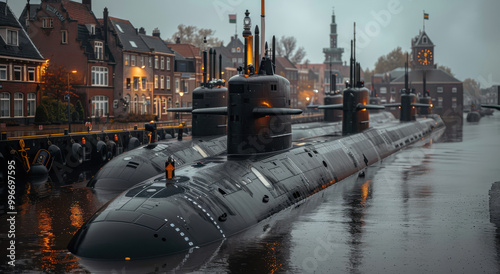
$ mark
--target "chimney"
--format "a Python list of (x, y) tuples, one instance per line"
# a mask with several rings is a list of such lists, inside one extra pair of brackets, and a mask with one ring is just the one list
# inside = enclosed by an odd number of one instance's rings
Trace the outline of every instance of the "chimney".
[(177, 41), (174, 43), (179, 44), (181, 43), (180, 37), (177, 37), (176, 40)]
[(145, 29), (142, 27), (139, 29), (139, 34), (144, 34), (145, 36), (146, 32)]
[(106, 49), (108, 44), (108, 19), (108, 11), (107, 7), (105, 7), (103, 13), (103, 23), (104, 39), (104, 43)]
[(29, 27), (29, 23), (31, 18), (30, 9), (30, 0), (27, 0), (26, 9), (27, 12), (26, 15), (25, 25), (26, 29)]
[(92, 11), (92, 0), (82, 0), (82, 4), (86, 5), (89, 11)]
[(153, 36), (160, 38), (160, 30), (157, 28), (155, 28), (152, 33), (152, 37)]

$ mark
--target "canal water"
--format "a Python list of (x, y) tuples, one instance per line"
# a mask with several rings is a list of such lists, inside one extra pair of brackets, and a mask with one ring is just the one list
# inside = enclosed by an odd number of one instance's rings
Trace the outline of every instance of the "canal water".
[(0, 228), (1, 249), (0, 272), (8, 272), (139, 273), (164, 272), (229, 273), (329, 273), (340, 272), (363, 273), (420, 273), (425, 272), (500, 273), (500, 229), (490, 221), (489, 192), (493, 182), (500, 181), (500, 111), (492, 116), (483, 117), (479, 123), (468, 123), (448, 129), (444, 140), (424, 147), (406, 149), (368, 169), (364, 178), (352, 178), (334, 185), (292, 208), (287, 209), (245, 232), (217, 243), (174, 256), (145, 261), (111, 262), (81, 260), (67, 251), (66, 246), (74, 233), (105, 201), (100, 200), (84, 184), (89, 175), (84, 173), (73, 183), (65, 185), (45, 184), (25, 187), (16, 209), (15, 240), (15, 268), (8, 265), (9, 231), (8, 214), (1, 215)]

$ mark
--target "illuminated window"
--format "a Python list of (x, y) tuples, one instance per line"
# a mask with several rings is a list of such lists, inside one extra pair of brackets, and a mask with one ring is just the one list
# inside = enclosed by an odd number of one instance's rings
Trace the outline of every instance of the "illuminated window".
[(238, 48), (236, 49), (239, 54), (241, 52), (241, 48), (240, 47), (236, 47)]
[(124, 65), (127, 66), (129, 65), (129, 60), (130, 56), (127, 54), (125, 54), (124, 57)]
[(160, 87), (161, 89), (165, 89), (165, 79), (164, 75), (161, 75), (160, 82)]
[[(164, 97), (162, 100), (162, 114), (167, 114), (167, 101)], [(169, 99), (171, 99), (170, 97)]]
[(154, 88), (157, 89), (158, 89), (158, 75), (154, 75)]
[(21, 93), (15, 93), (14, 96), (14, 117), (22, 117), (23, 115), (23, 94)]
[(155, 56), (154, 64), (154, 68), (157, 69), (158, 69), (158, 64), (159, 60), (158, 56)]
[(167, 59), (167, 70), (170, 70), (170, 58), (169, 57), (165, 58)]
[(164, 70), (165, 68), (165, 60), (163, 56), (161, 58), (161, 63), (160, 64), (161, 70)]
[(1, 92), (3, 93), (0, 93), (0, 117), (10, 117), (10, 93), (5, 92)]
[(148, 60), (148, 66), (151, 67), (152, 67), (152, 57), (149, 57)]
[(133, 111), (134, 113), (138, 113), (138, 95), (136, 95), (134, 96), (133, 107)]
[(27, 116), (33, 116), (35, 115), (36, 107), (36, 94), (34, 93), (28, 93), (27, 100)]
[(140, 59), (140, 65), (141, 67), (145, 66), (145, 63), (144, 56), (141, 56)]
[(175, 80), (175, 92), (178, 93), (179, 93), (179, 80), (177, 77)]
[(170, 89), (170, 76), (167, 76), (166, 79), (166, 89)]

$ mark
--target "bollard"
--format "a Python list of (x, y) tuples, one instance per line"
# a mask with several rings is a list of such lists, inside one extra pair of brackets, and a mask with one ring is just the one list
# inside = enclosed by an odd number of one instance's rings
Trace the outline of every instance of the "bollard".
[(178, 134), (178, 138), (176, 138), (180, 141), (182, 140), (183, 130), (183, 124), (181, 124), (183, 123), (179, 124)]
[(65, 129), (64, 131), (64, 135), (68, 135), (68, 129)]
[(2, 132), (1, 135), (0, 141), (1, 140), (7, 140), (7, 133), (6, 132)]

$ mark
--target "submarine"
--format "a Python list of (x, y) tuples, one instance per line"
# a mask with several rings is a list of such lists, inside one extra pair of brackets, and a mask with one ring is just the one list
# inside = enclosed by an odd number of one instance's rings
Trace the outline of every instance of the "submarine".
[[(368, 89), (354, 83), (344, 91), (342, 110), (342, 135), (323, 135), (292, 142), (291, 116), (302, 113), (300, 109), (290, 109), (290, 84), (288, 80), (274, 73), (273, 63), (267, 55), (255, 66), (249, 65), (253, 57), (251, 23), (248, 11), (244, 20), (245, 56), (245, 67), (228, 81), (228, 108), (208, 108), (192, 110), (194, 114), (227, 115), (227, 149), (224, 154), (205, 158), (203, 163), (177, 167), (173, 157), (167, 157), (165, 164), (165, 173), (153, 177), (125, 191), (102, 208), (75, 233), (68, 246), (68, 251), (81, 258), (95, 260), (115, 260), (122, 261), (139, 260), (180, 253), (223, 240), (258, 224), (284, 209), (300, 205), (303, 201), (334, 184), (355, 180), (365, 168), (409, 146), (425, 144), (440, 137), (446, 128), (438, 115), (406, 121), (393, 120), (370, 128), (368, 109), (378, 109), (382, 107), (369, 104)], [(401, 104), (401, 111), (410, 114), (413, 108), (407, 104)], [(256, 57), (260, 53), (256, 45)]]
[[(207, 50), (203, 50), (203, 81), (200, 87), (193, 90), (193, 107), (169, 108), (168, 112), (187, 112), (192, 113), (192, 136), (181, 142), (170, 140), (155, 142), (156, 124), (146, 124), (145, 129), (153, 133), (152, 142), (116, 156), (103, 166), (88, 182), (86, 186), (93, 189), (103, 201), (107, 201), (123, 191), (147, 179), (164, 171), (164, 159), (170, 155), (174, 158), (178, 167), (182, 165), (195, 163), (207, 157), (219, 155), (226, 152), (226, 145), (227, 89), (221, 79), (221, 61), (219, 57), (219, 79), (216, 79), (216, 53), (210, 49), (207, 62)], [(326, 109), (324, 113), (323, 122), (304, 123), (292, 125), (292, 140), (296, 141), (316, 136), (342, 132), (342, 111)], [(371, 115), (371, 122), (376, 123), (383, 123), (395, 118), (389, 111)], [(339, 93), (329, 92), (325, 98), (325, 105), (342, 103), (342, 97)], [(213, 108), (210, 113), (198, 113), (194, 110)], [(273, 70), (276, 63), (273, 59)], [(275, 56), (274, 49), (271, 56)], [(212, 80), (207, 82), (207, 77)]]

